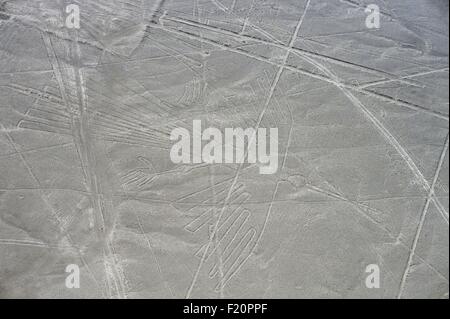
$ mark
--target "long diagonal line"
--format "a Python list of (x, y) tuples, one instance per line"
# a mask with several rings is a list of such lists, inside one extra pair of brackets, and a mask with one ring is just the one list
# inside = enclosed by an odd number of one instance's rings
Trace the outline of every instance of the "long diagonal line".
[[(362, 94), (382, 100), (389, 103), (393, 103), (399, 106), (410, 109), (415, 111), (419, 111), (444, 120), (449, 121), (448, 115), (440, 112), (428, 109), (422, 106), (418, 105), (383, 94), (377, 93), (373, 91), (358, 88), (358, 86), (341, 82), (340, 86), (347, 89), (355, 91)], [(200, 38), (196, 35), (188, 32), (166, 27), (159, 25), (152, 25), (151, 27), (163, 30), (170, 33), (190, 38), (195, 40), (204, 42), (227, 51), (239, 54), (258, 61), (280, 67), (283, 64), (238, 48), (234, 48), (213, 40), (204, 38)], [(285, 65), (284, 68), (290, 71), (300, 74), (332, 84), (337, 85), (333, 79), (319, 73), (315, 73), (295, 66)], [(296, 54), (301, 54), (295, 48), (291, 48), (291, 53)]]
[[(440, 114), (394, 99), (387, 96), (381, 96), (369, 91), (359, 90), (355, 87), (341, 82), (338, 77), (322, 64), (317, 62), (313, 59), (298, 51), (291, 49), (291, 53), (300, 57), (315, 66), (328, 76), (324, 76), (284, 64), (284, 68), (297, 73), (333, 84), (369, 119), (380, 133), (396, 150), (405, 161), (426, 192), (428, 192), (430, 188), (429, 182), (425, 178), (405, 149), (399, 143), (396, 139), (386, 128), (355, 96), (350, 90), (355, 90), (372, 97), (380, 98), (388, 102), (391, 102), (418, 111), (423, 111), (442, 119), (448, 121), (448, 116)], [(203, 37), (202, 41), (229, 51), (237, 53), (248, 57), (254, 59), (277, 66), (282, 67), (283, 65), (278, 63), (242, 50), (236, 49), (211, 40), (207, 40)], [(448, 223), (447, 213), (437, 198), (433, 195), (432, 201), (435, 203), (444, 219)], [(198, 40), (196, 36), (186, 32), (162, 28), (164, 30), (168, 32), (194, 38)]]
[(433, 180), (430, 190), (428, 194), (426, 202), (422, 212), (418, 226), (415, 235), (411, 250), (410, 251), (407, 263), (403, 273), (399, 291), (397, 298), (401, 299), (403, 295), (406, 283), (407, 277), (409, 273), (413, 260), (415, 253), (420, 237), (429, 209), (430, 204), (434, 195), (434, 188), (437, 182), (440, 172), (445, 160), (446, 154), (448, 150), (449, 146), (449, 137), (447, 134), (447, 139), (445, 145), (441, 154), (440, 158)]
[[(233, 181), (216, 222), (212, 233), (210, 236), (209, 241), (190, 286), (187, 293), (186, 298), (190, 298), (191, 295), (194, 288), (204, 262), (208, 251), (215, 236), (217, 232), (220, 221), (224, 213), (230, 199), (233, 190), (238, 180), (243, 164), (241, 163), (237, 170)], [(274, 80), (270, 91), (263, 109), (259, 116), (255, 132), (252, 137), (249, 143), (252, 144), (255, 137), (256, 131), (260, 126), (265, 114), (269, 107), (279, 81), (284, 70), (291, 51), (287, 49), (283, 62), (278, 71)], [(310, 0), (308, 0), (303, 13), (299, 20), (293, 35), (288, 46), (292, 49), (293, 46), (297, 38), (310, 4)], [(244, 153), (248, 153), (248, 149), (247, 151)], [(245, 159), (246, 154), (244, 154)]]
[(101, 191), (101, 185), (97, 175), (94, 163), (95, 159), (90, 141), (91, 136), (88, 121), (88, 110), (85, 82), (82, 71), (80, 66), (81, 62), (81, 50), (78, 41), (78, 32), (76, 32), (74, 41), (71, 42), (75, 47), (75, 61), (74, 65), (76, 90), (78, 97), (78, 104), (79, 118), (77, 130), (79, 138), (79, 144), (81, 155), (80, 160), (85, 159), (85, 164), (90, 183), (90, 192), (95, 191), (93, 195), (95, 206), (95, 224), (98, 236), (104, 241), (104, 252), (108, 266), (105, 268), (107, 276), (111, 275), (113, 281), (119, 298), (127, 298), (127, 291), (125, 282), (122, 275), (117, 268), (117, 263), (113, 247), (110, 238), (102, 238), (105, 234), (106, 230), (104, 211), (104, 203), (103, 196), (97, 195)]
[(135, 216), (138, 223), (139, 229), (146, 242), (149, 249), (154, 260), (156, 266), (161, 278), (163, 281), (166, 288), (169, 292), (172, 297), (172, 298), (176, 298), (163, 272), (161, 263), (160, 263), (156, 253), (152, 244), (145, 231), (141, 221), (138, 215), (135, 212)]
[[(417, 166), (414, 161), (405, 149), (394, 136), (383, 124), (355, 95), (342, 85), (341, 79), (326, 67), (322, 64), (304, 55), (297, 52), (293, 53), (310, 63), (329, 76), (333, 81), (335, 86), (351, 101), (353, 105), (361, 111), (364, 115), (375, 127), (382, 136), (398, 153), (406, 163), (414, 175), (416, 179), (427, 193), (431, 190), (430, 184), (421, 171)], [(435, 195), (433, 191), (432, 194), (431, 201), (434, 203), (448, 225), (448, 218), (445, 218), (448, 212), (442, 210), (442, 206), (439, 200)]]
[[(81, 163), (85, 162), (83, 155), (83, 139), (82, 128), (76, 129), (76, 122), (75, 115), (78, 113), (81, 119), (84, 115), (85, 107), (86, 107), (84, 97), (84, 90), (81, 84), (80, 72), (78, 66), (71, 68), (67, 68), (67, 70), (73, 69), (76, 74), (77, 90), (79, 106), (79, 110), (75, 110), (70, 101), (67, 89), (64, 84), (64, 79), (61, 70), (61, 66), (56, 55), (51, 39), (48, 33), (44, 31), (45, 32), (41, 32), (44, 43), (46, 48), (49, 61), (51, 65), (57, 81), (59, 90), (63, 101), (71, 118), (73, 134), (72, 136), (77, 146), (77, 152), (80, 159)], [(84, 178), (87, 180), (89, 176), (89, 169), (87, 169), (87, 165), (82, 165)], [(109, 250), (108, 256), (104, 256), (105, 265), (108, 263), (107, 258), (111, 259), (111, 253)], [(79, 43), (76, 41), (77, 54), (80, 54), (79, 49)], [(104, 221), (100, 210), (100, 216), (102, 221), (101, 225), (104, 225)], [(99, 192), (94, 189), (90, 189), (91, 193), (93, 190), (97, 193)], [(117, 287), (116, 289), (120, 295), (119, 289)], [(124, 286), (120, 280), (121, 286)], [(115, 275), (113, 280), (116, 281)], [(107, 285), (110, 286), (109, 280)], [(99, 227), (98, 223), (95, 227)], [(116, 287), (118, 286), (115, 282)]]
[[(378, 120), (373, 117), (371, 113), (367, 114), (368, 111), (355, 96), (344, 89), (355, 89), (337, 81), (337, 77), (326, 69), (323, 65), (319, 64), (320, 69), (325, 69), (327, 74), (333, 75), (330, 79), (324, 78), (320, 76), (306, 72), (303, 72), (297, 68), (285, 67), (294, 71), (302, 73), (329, 82), (338, 86), (352, 102), (362, 110), (376, 126), (380, 131), (396, 149), (405, 160), (415, 175), (420, 181), (425, 190), (430, 191), (430, 186), (415, 164), (403, 148), (393, 137), (390, 133)], [(228, 47), (223, 46), (219, 43), (202, 39), (202, 40), (214, 45), (220, 46), (224, 49), (248, 56), (251, 58), (255, 58), (264, 62), (272, 63), (261, 57), (255, 56), (246, 52)], [(191, 34), (184, 32), (178, 32), (166, 29), (166, 31), (185, 35), (186, 36), (192, 36)], [(439, 203), (435, 197), (433, 192), (431, 200), (438, 205)], [(433, 114), (445, 120), (449, 120), (447, 116), (443, 116), (439, 114)], [(299, 52), (293, 52), (305, 59), (305, 56)], [(399, 104), (411, 108), (411, 105), (404, 105), (399, 101), (395, 101)], [(373, 94), (366, 92), (371, 96), (373, 96)], [(308, 59), (308, 61), (314, 61), (312, 59)], [(277, 63), (273, 63), (271, 64), (277, 65)], [(314, 63), (315, 66), (318, 63)]]
[[(289, 48), (286, 44), (273, 37), (270, 37), (271, 41), (240, 33), (219, 27), (193, 21), (178, 17), (166, 16), (165, 15), (164, 20), (170, 21), (196, 28), (200, 28), (205, 30), (223, 35), (229, 36), (236, 39), (245, 40), (275, 47), (282, 50), (291, 49), (295, 52), (300, 52), (312, 57), (323, 59), (340, 65), (356, 69), (360, 71), (365, 71), (385, 77), (387, 77), (391, 80), (402, 82), (409, 85), (415, 85), (415, 83), (405, 78), (400, 78), (385, 71), (348, 61), (335, 57), (316, 52), (302, 48), (296, 47)], [(306, 37), (302, 39), (309, 40)]]
[[(202, 24), (197, 22), (175, 17), (166, 17), (160, 19), (170, 21), (187, 25), (192, 27), (201, 28), (213, 32), (229, 36), (235, 39), (240, 39), (272, 46), (284, 50), (290, 50), (295, 54), (301, 54), (313, 58), (318, 58), (345, 66), (381, 75), (390, 79), (380, 81), (397, 81), (408, 85), (417, 86), (415, 83), (409, 80), (410, 76), (401, 77), (395, 76), (387, 72), (350, 62), (337, 58), (321, 54), (312, 50), (308, 50), (294, 47), (290, 48), (276, 39), (269, 41), (231, 31), (214, 26)], [(448, 115), (413, 103), (393, 98), (387, 95), (366, 89), (361, 86), (341, 83), (346, 87), (366, 95), (380, 99), (389, 101), (403, 107), (426, 113), (438, 118), (444, 119), (448, 121)], [(251, 54), (246, 55), (256, 59), (262, 60), (273, 65), (279, 64), (266, 58)], [(448, 70), (448, 68), (443, 69), (428, 71), (432, 73)], [(201, 39), (205, 42), (212, 42), (211, 45), (218, 44), (211, 40)], [(290, 66), (293, 72), (298, 72), (300, 69)], [(228, 50), (235, 52), (233, 48), (228, 47)], [(245, 54), (245, 51), (239, 50), (241, 53)]]
[(83, 264), (86, 268), (92, 279), (102, 295), (105, 293), (101, 290), (100, 285), (86, 261), (78, 247), (74, 244), (72, 239), (69, 233), (68, 233), (61, 227), (62, 221), (57, 213), (49, 201), (47, 194), (45, 194), (44, 189), (42, 185), (26, 159), (24, 155), (18, 148), (16, 143), (11, 136), (2, 123), (0, 121), (0, 129), (5, 132), (8, 141), (13, 148), (15, 152), (19, 156), (21, 161), (25, 167), (28, 173), (35, 183), (40, 194), (40, 196), (44, 203), (47, 207), (55, 220), (55, 222), (62, 233), (63, 237), (64, 237), (68, 240), (70, 247), (74, 248)]

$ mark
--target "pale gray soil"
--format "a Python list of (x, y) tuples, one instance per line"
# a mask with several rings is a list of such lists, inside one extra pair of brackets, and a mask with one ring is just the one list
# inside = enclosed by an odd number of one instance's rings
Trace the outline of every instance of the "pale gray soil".
[[(63, 0), (0, 0), (0, 298), (448, 298), (449, 284), (448, 161), (449, 103), (449, 17), (447, 0)], [(215, 127), (277, 127), (279, 131), (279, 169), (275, 175), (260, 175), (256, 165), (174, 165), (169, 158), (171, 130), (177, 127), (191, 127), (195, 118)], [(65, 6), (73, 2), (81, 7), (81, 29), (71, 31), (65, 27)], [(365, 7), (373, 2), (381, 8), (380, 29), (367, 29)], [(366, 288), (366, 265), (379, 265), (381, 280), (379, 289)], [(80, 266), (80, 289), (68, 289), (65, 284), (68, 264)]]

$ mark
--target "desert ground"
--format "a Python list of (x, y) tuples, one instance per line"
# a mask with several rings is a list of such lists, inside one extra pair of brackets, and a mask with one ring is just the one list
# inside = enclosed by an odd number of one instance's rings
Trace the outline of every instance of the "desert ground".
[[(449, 298), (449, 2), (442, 0), (0, 0), (0, 298), (445, 298)], [(260, 163), (174, 163), (171, 159), (171, 132), (177, 128), (192, 129), (193, 120), (201, 120), (206, 128), (278, 128), (278, 170), (273, 174), (260, 174)], [(379, 25), (367, 24), (376, 12), (366, 10), (371, 4), (379, 7)], [(77, 14), (68, 7), (78, 6), (80, 23), (76, 25)]]

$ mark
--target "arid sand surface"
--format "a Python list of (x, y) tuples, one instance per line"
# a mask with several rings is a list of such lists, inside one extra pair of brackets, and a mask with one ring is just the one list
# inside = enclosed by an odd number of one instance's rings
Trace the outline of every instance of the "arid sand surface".
[[(0, 298), (448, 298), (449, 290), (449, 11), (447, 0), (30, 0), (0, 0)], [(193, 120), (201, 120), (205, 128), (278, 128), (278, 168), (275, 174), (260, 174), (260, 163), (174, 164), (170, 157), (172, 131), (177, 128), (192, 129)], [(366, 7), (375, 3), (380, 9), (380, 27), (368, 28)], [(67, 27), (70, 3), (80, 6), (80, 29)], [(67, 286), (67, 265), (79, 266), (80, 288)], [(379, 269), (379, 287), (370, 287), (372, 273), (369, 264)]]

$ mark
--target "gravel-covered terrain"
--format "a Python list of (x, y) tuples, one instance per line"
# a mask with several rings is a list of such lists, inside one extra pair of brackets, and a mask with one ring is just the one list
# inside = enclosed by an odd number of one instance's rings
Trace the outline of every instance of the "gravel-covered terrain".
[[(0, 298), (449, 298), (449, 2), (443, 0), (0, 0)], [(194, 120), (225, 133), (226, 128), (278, 128), (277, 168), (275, 174), (261, 174), (261, 163), (174, 163), (170, 155), (172, 146), (171, 133), (179, 127), (192, 132)], [(378, 26), (374, 11), (366, 10), (370, 4), (380, 8)], [(80, 22), (77, 28), (75, 9), (78, 5)], [(75, 279), (79, 269), (79, 288)]]

